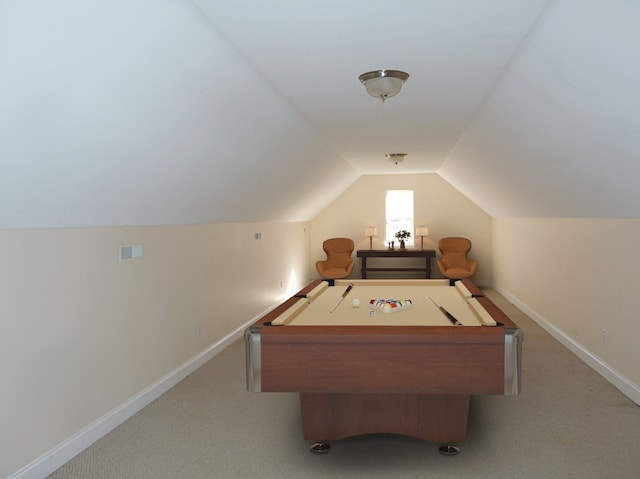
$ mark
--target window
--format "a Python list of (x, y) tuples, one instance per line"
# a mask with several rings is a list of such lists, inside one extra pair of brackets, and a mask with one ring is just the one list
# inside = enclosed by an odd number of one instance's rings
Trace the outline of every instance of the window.
[(413, 190), (388, 190), (386, 196), (385, 202), (386, 210), (386, 242), (395, 241), (397, 248), (398, 242), (395, 236), (396, 232), (403, 229), (411, 232), (411, 236), (406, 242), (407, 246), (414, 244), (414, 211)]

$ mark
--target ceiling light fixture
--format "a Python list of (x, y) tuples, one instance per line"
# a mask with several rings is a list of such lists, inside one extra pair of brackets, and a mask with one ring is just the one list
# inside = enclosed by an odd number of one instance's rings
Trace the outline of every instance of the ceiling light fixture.
[(407, 153), (390, 153), (385, 155), (388, 159), (397, 165), (399, 163), (405, 160), (407, 156)]
[(402, 71), (394, 70), (378, 70), (365, 73), (360, 75), (359, 79), (364, 85), (369, 95), (379, 98), (384, 102), (388, 98), (397, 95), (400, 91), (403, 85), (409, 77), (409, 74)]

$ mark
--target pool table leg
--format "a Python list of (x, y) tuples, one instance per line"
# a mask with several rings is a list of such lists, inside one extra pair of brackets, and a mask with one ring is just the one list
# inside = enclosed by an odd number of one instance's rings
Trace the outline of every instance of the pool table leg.
[(418, 438), (429, 442), (452, 443), (464, 442), (466, 438), (467, 424), (470, 396), (466, 395), (379, 394), (300, 393), (303, 433), (305, 440), (325, 441), (336, 440), (363, 434), (382, 433), (399, 434)]

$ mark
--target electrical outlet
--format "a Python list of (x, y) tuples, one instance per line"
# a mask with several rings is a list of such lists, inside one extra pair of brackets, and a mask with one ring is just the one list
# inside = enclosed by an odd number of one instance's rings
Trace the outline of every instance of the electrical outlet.
[(143, 245), (128, 245), (126, 246), (121, 246), (119, 251), (120, 253), (120, 261), (127, 261), (143, 257)]
[(133, 245), (132, 248), (132, 257), (133, 259), (142, 257), (143, 255), (143, 246), (139, 244), (140, 245)]
[(121, 246), (120, 249), (120, 261), (127, 261), (133, 259), (133, 247), (131, 246)]

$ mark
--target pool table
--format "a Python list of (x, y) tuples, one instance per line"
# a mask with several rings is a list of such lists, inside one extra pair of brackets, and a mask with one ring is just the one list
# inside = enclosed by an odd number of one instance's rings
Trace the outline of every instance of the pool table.
[[(425, 280), (315, 280), (250, 326), (245, 331), (247, 387), (250, 391), (275, 392), (297, 392), (300, 396), (303, 436), (306, 440), (329, 441), (362, 434), (383, 433), (407, 435), (431, 442), (452, 443), (465, 442), (470, 395), (514, 395), (520, 392), (520, 380), (522, 331), (488, 298), (469, 280)], [(380, 307), (381, 301), (402, 306), (392, 311)]]

